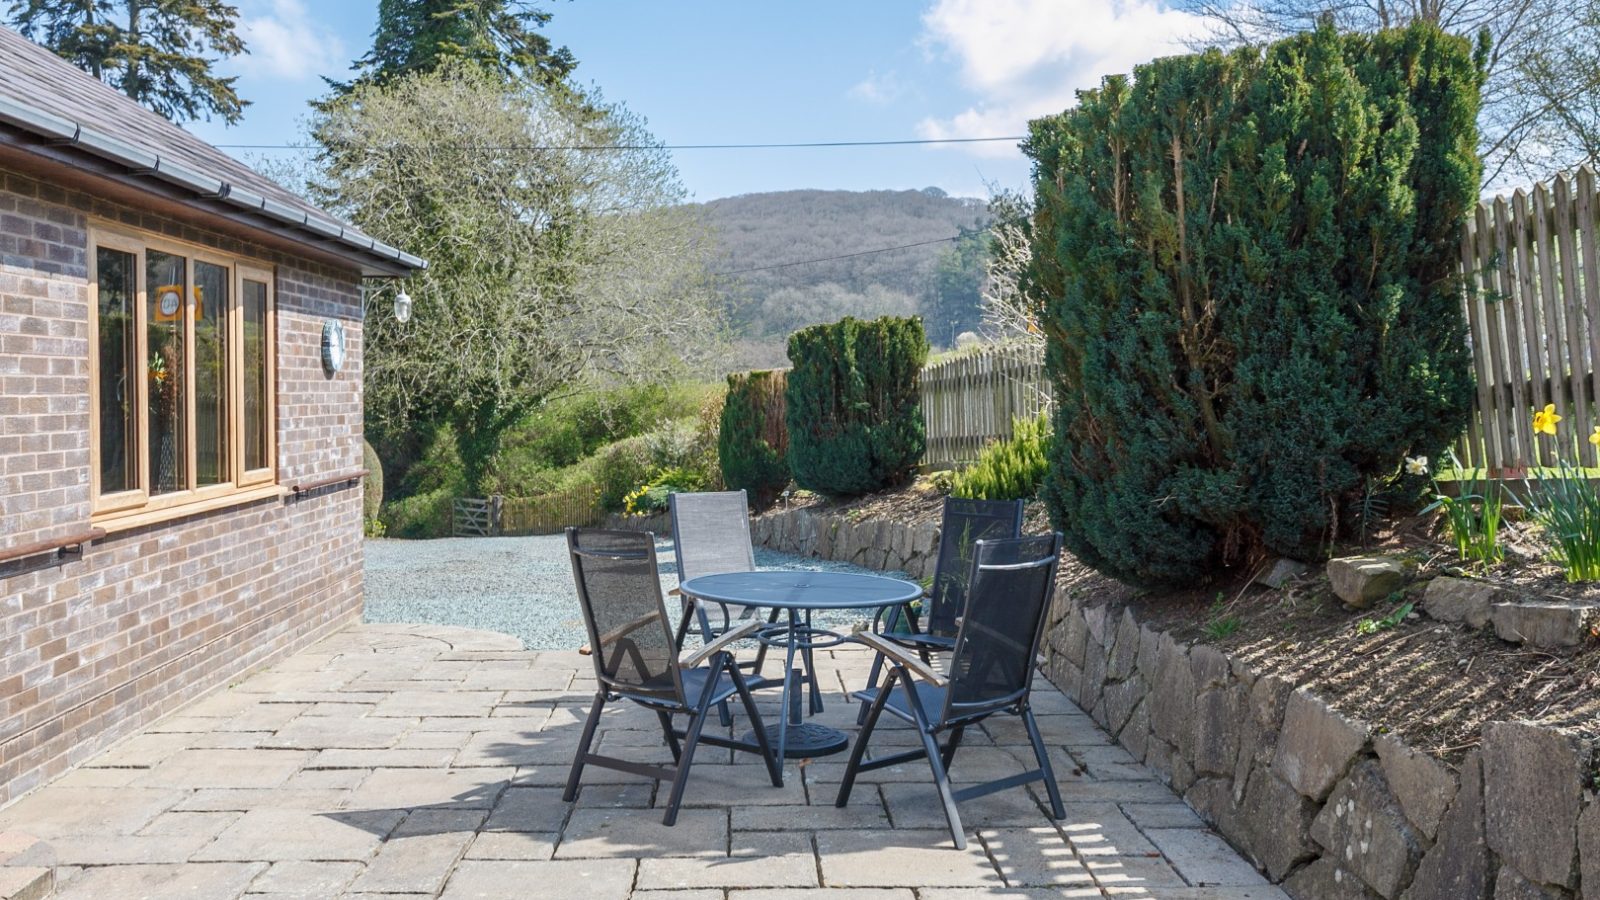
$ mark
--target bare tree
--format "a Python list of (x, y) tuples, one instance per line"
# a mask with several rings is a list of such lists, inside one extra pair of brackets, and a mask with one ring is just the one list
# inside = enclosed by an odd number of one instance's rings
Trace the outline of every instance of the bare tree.
[(580, 97), (565, 87), (505, 82), (471, 66), (447, 66), (435, 72), (402, 76), (382, 85), (362, 85), (315, 111), (311, 131), (321, 150), (309, 183), (313, 194), (375, 236), (428, 258), (430, 266), (406, 285), (415, 302), (413, 321), (402, 324), (385, 315), (368, 318), (365, 380), (369, 422), (392, 434), (447, 424), (456, 435), (470, 490), (478, 489), (503, 434), (540, 402), (582, 377), (646, 378), (699, 361), (718, 330), (702, 232), (681, 208), (682, 192), (669, 157), (636, 117), (592, 94)]
[[(1574, 57), (1593, 59), (1596, 36), (1593, 19), (1598, 0), (1245, 0), (1194, 0), (1189, 6), (1216, 26), (1201, 43), (1241, 44), (1266, 42), (1312, 28), (1321, 17), (1330, 17), (1341, 30), (1364, 31), (1401, 27), (1418, 20), (1433, 22), (1446, 31), (1479, 40), (1486, 73), (1480, 117), (1480, 145), (1486, 187), (1548, 176), (1554, 170), (1569, 168), (1595, 159), (1592, 142), (1570, 140), (1574, 131), (1593, 134), (1599, 121), (1594, 96), (1600, 75), (1593, 66), (1574, 65)], [(1581, 28), (1587, 10), (1589, 29)]]

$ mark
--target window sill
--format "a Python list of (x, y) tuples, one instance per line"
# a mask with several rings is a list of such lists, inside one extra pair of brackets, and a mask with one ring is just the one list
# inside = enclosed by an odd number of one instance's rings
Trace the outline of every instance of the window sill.
[(154, 510), (137, 509), (104, 514), (92, 517), (91, 524), (109, 533), (124, 531), (270, 499), (279, 499), (287, 495), (288, 489), (276, 484), (260, 486), (206, 499)]

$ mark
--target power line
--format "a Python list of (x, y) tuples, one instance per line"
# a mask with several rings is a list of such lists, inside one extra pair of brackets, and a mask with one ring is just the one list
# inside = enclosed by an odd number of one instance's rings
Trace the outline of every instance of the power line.
[[(639, 144), (550, 146), (536, 145), (477, 146), (469, 145), (436, 145), (417, 147), (412, 149), (432, 149), (432, 147), (497, 151), (594, 151), (788, 149), (962, 144), (1023, 140), (1024, 136), (997, 136), (990, 137), (931, 139), (910, 139), (867, 141), (839, 141), (776, 143), (721, 143), (662, 145)], [(301, 144), (237, 144), (219, 143), (212, 146), (224, 149), (280, 150), (311, 151), (323, 149), (315, 145)]]
[(723, 272), (712, 273), (714, 277), (720, 277), (786, 268), (801, 265), (839, 260), (942, 243), (947, 243), (960, 239), (964, 235), (958, 234), (949, 237), (863, 251), (820, 258), (801, 260), (784, 263)]

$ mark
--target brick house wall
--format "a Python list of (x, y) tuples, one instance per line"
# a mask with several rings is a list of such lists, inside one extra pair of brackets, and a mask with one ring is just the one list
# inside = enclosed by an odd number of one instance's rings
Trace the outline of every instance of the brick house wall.
[[(214, 688), (286, 655), (358, 618), (362, 604), (361, 491), (335, 486), (297, 499), (270, 499), (111, 534), (87, 547), (81, 559), (17, 575), (0, 565), (0, 806), (55, 777), (110, 743)], [(278, 483), (284, 487), (361, 468), (361, 307), (359, 273), (295, 258), (0, 170), (0, 547), (11, 547), (81, 531), (90, 525), (88, 224), (92, 216), (232, 253), (271, 261), (276, 269)], [(319, 361), (322, 322), (331, 316), (343, 321), (350, 351), (344, 369), (330, 379)]]

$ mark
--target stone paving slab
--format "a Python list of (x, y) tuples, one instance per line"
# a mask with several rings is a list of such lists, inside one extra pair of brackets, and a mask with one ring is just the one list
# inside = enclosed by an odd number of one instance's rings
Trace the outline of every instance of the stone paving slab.
[[(961, 803), (968, 848), (955, 850), (924, 764), (906, 764), (862, 774), (845, 809), (834, 806), (845, 758), (786, 762), (784, 787), (773, 787), (756, 757), (710, 746), (698, 757), (675, 828), (661, 825), (665, 787), (631, 774), (590, 767), (575, 803), (560, 799), (595, 685), (589, 660), (571, 651), (523, 651), (503, 635), (439, 626), (370, 625), (350, 628), (287, 661), (199, 701), (110, 748), (54, 783), (0, 811), (0, 830), (31, 833), (54, 845), (59, 897), (75, 900), (174, 897), (238, 900), (552, 897), (605, 900), (974, 900), (981, 898), (1133, 897), (1154, 900), (1281, 900), (1285, 898), (1066, 698), (1041, 680), (1034, 696), (1068, 815), (1053, 822), (1038, 783)], [(1032, 749), (1017, 722), (996, 718), (968, 731), (951, 773), (958, 784), (1005, 777), (1032, 766)], [(670, 763), (654, 713), (622, 703), (608, 708), (597, 733), (602, 752), (655, 765)], [(843, 692), (865, 684), (870, 655), (841, 647), (817, 655), (826, 708), (817, 720), (854, 733), (856, 707)], [(872, 738), (873, 752), (894, 752), (917, 743), (913, 731), (887, 720)], [(707, 733), (742, 736), (749, 727), (737, 710), (733, 727), (712, 723)], [(765, 691), (758, 702), (765, 715), (778, 715), (776, 696)]]

